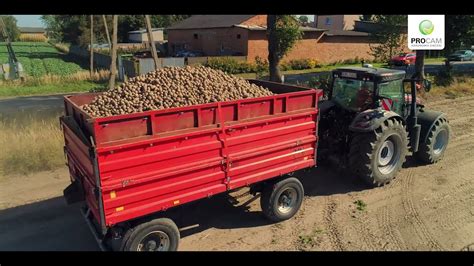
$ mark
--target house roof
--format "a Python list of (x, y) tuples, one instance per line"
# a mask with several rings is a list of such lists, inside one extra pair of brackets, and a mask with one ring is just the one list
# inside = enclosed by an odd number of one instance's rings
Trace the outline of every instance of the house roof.
[(45, 33), (46, 31), (46, 29), (45, 28), (37, 27), (19, 27), (20, 32), (23, 33)]
[[(146, 29), (142, 29), (140, 30), (136, 30), (127, 32), (130, 34), (139, 33), (146, 33), (147, 31)], [(152, 28), (152, 31), (162, 31), (165, 29), (161, 28)]]
[(172, 30), (175, 29), (193, 29), (214, 28), (225, 28), (240, 24), (245, 21), (257, 15), (194, 15), (178, 23), (167, 28)]
[[(263, 31), (267, 30), (267, 28), (266, 26), (248, 25), (238, 24), (233, 26), (243, 28), (253, 31)], [(304, 32), (308, 32), (313, 31), (313, 32), (320, 31), (328, 31), (325, 29), (323, 29), (311, 27), (303, 27), (303, 26), (299, 28), (299, 29)]]
[(325, 35), (330, 36), (369, 36), (369, 33), (350, 30), (330, 30), (326, 32), (325, 31)]

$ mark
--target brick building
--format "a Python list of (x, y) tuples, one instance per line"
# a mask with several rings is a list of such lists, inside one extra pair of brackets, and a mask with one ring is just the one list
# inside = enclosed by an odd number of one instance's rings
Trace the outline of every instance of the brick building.
[[(268, 43), (266, 33), (266, 15), (196, 15), (167, 28), (169, 52), (172, 54), (180, 50), (200, 51), (209, 56), (237, 55), (246, 56), (248, 61), (253, 62), (257, 56), (264, 59), (268, 58)], [(353, 17), (349, 19), (343, 19), (336, 25), (343, 25), (328, 29), (319, 27), (300, 27), (304, 35), (282, 61), (297, 59), (314, 59), (322, 63), (329, 63), (337, 61), (357, 58), (372, 59), (370, 52), (370, 40), (369, 33), (356, 31), (353, 30), (354, 21), (348, 23)], [(325, 18), (318, 17), (324, 22)]]

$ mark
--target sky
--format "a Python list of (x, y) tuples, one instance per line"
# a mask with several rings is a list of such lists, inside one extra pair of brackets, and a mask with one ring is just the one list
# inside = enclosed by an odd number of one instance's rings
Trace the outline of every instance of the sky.
[(17, 25), (20, 27), (45, 27), (44, 23), (40, 20), (41, 15), (14, 15), (14, 16), (17, 20)]
[[(14, 16), (17, 20), (17, 25), (20, 27), (45, 27), (44, 23), (40, 20), (41, 15), (14, 15)], [(305, 15), (309, 17), (309, 21), (313, 21), (314, 19), (314, 15)]]

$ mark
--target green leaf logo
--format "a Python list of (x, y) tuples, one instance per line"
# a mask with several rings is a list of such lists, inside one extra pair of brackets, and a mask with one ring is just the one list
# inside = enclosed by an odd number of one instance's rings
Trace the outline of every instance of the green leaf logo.
[(420, 32), (424, 35), (429, 35), (433, 32), (434, 28), (434, 27), (433, 23), (429, 20), (424, 20), (419, 24), (419, 28)]

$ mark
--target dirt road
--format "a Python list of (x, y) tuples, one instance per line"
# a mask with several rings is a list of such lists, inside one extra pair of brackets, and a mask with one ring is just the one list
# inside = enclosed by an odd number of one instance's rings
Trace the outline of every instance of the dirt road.
[[(238, 208), (222, 197), (217, 197), (186, 207), (183, 217), (178, 222), (182, 226), (180, 250), (459, 250), (474, 242), (474, 114), (474, 96), (431, 102), (430, 107), (447, 113), (453, 132), (445, 158), (435, 165), (421, 166), (409, 159), (397, 179), (385, 187), (370, 189), (354, 178), (323, 167), (305, 173), (303, 178), (306, 194), (302, 208), (293, 219), (277, 224), (271, 224), (261, 216), (258, 198), (246, 205), (245, 201), (252, 199), (248, 196), (239, 197)], [(86, 226), (82, 221), (77, 206), (66, 206), (61, 196), (62, 190), (69, 182), (65, 168), (52, 173), (40, 173), (34, 176), (8, 179), (0, 184), (0, 250), (94, 250), (98, 249)], [(359, 200), (367, 205), (358, 207), (354, 202)], [(234, 195), (245, 194), (243, 190)]]

